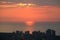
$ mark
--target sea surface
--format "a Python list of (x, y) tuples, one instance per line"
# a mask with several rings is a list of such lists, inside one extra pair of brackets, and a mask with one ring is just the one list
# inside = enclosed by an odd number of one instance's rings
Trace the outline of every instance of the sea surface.
[(14, 32), (18, 30), (19, 31), (24, 31), (22, 32), (28, 31), (32, 32), (33, 31), (37, 31), (46, 32), (47, 29), (51, 29), (56, 31), (56, 35), (60, 35), (60, 22), (36, 22), (32, 25), (31, 26), (27, 26), (24, 22), (0, 22), (0, 32)]

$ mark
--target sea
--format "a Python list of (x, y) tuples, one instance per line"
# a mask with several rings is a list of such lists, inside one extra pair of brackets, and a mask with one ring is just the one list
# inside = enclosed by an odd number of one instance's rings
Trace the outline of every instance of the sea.
[(32, 34), (33, 31), (37, 31), (46, 32), (46, 30), (51, 29), (56, 31), (56, 35), (60, 35), (60, 22), (36, 22), (32, 25), (31, 26), (27, 26), (24, 22), (0, 22), (0, 32), (12, 32), (21, 31), (25, 32), (26, 31), (30, 31)]

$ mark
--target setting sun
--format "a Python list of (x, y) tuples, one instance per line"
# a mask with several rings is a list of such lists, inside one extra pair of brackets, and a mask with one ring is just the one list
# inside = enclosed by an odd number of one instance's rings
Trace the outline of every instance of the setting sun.
[(35, 23), (32, 21), (29, 21), (25, 22), (27, 26), (31, 26)]

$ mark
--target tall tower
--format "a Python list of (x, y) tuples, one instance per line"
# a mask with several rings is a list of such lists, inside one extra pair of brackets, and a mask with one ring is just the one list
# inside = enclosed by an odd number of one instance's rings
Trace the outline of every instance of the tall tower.
[(47, 40), (55, 40), (55, 35), (56, 37), (55, 32), (55, 31), (50, 29), (49, 28), (46, 32), (46, 36)]

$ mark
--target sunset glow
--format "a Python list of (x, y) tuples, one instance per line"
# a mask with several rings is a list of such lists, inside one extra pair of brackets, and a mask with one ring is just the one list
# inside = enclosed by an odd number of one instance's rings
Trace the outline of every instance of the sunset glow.
[(26, 4), (21, 3), (17, 4), (18, 6), (22, 7), (28, 5)]
[(36, 4), (26, 3), (18, 3), (17, 6), (22, 7), (30, 7), (35, 5)]
[(28, 20), (35, 21), (60, 21), (60, 10), (59, 12), (60, 8), (60, 7), (58, 7), (50, 6), (52, 7), (48, 6), (43, 6), (39, 7), (30, 7), (26, 8), (28, 7), (24, 8), (17, 8), (19, 7), (15, 8), (4, 8), (0, 9), (0, 14), (1, 12), (0, 17), (0, 23), (2, 21), (6, 21), (10, 22), (11, 21), (15, 22), (26, 21), (30, 21)]

